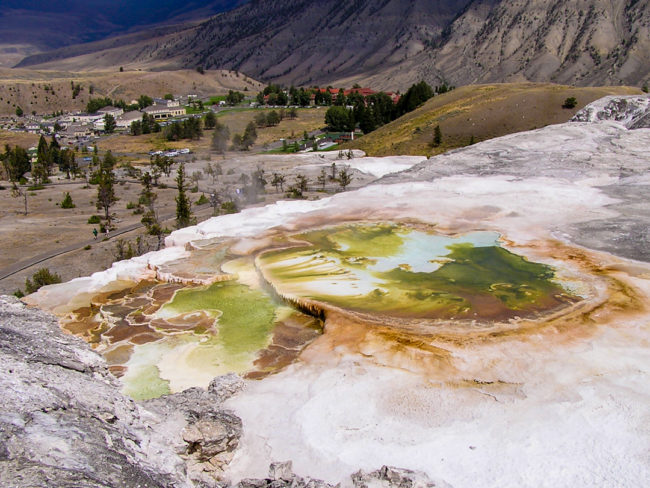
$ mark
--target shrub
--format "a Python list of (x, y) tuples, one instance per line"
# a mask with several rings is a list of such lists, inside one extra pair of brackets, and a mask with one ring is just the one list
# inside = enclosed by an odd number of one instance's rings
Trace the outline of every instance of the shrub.
[(61, 281), (61, 277), (56, 273), (52, 273), (48, 268), (40, 268), (32, 277), (32, 281), (28, 278), (25, 282), (26, 292), (30, 294), (35, 292), (43, 286), (62, 282)]
[(130, 209), (129, 210), (133, 209), (137, 207), (137, 204), (133, 202), (128, 202), (126, 205), (126, 209)]
[(101, 221), (100, 217), (97, 215), (93, 215), (88, 219), (87, 223), (90, 224), (99, 224)]
[(568, 109), (572, 109), (576, 107), (578, 102), (576, 98), (574, 97), (570, 97), (566, 98), (562, 106), (562, 108)]
[(66, 192), (63, 200), (61, 203), (61, 208), (68, 209), (75, 208), (76, 206), (73, 202), (69, 192)]
[(91, 245), (87, 245), (82, 249), (86, 250), (90, 250), (91, 249)]
[(209, 199), (204, 195), (206, 194), (202, 194), (196, 202), (196, 205), (201, 205), (209, 203)]
[(221, 206), (222, 211), (226, 214), (231, 214), (239, 212), (234, 201), (228, 201), (224, 202)]

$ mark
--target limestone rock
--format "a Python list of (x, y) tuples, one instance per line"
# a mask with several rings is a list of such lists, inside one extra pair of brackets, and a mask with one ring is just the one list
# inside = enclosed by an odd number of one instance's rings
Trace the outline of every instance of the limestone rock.
[(291, 479), (295, 476), (292, 471), (292, 461), (287, 461), (285, 462), (278, 462), (272, 463), (269, 467), (269, 478), (276, 480), (287, 480)]
[(380, 469), (369, 473), (365, 473), (361, 470), (351, 476), (355, 488), (450, 488), (452, 486), (442, 481), (434, 481), (429, 478), (427, 474), (423, 472), (387, 466), (384, 466)]
[(284, 462), (279, 462), (271, 463), (269, 470), (269, 478), (265, 479), (243, 479), (237, 484), (237, 488), (339, 488), (339, 485), (331, 485), (321, 480), (309, 478), (303, 478), (298, 476), (293, 473), (291, 460)]
[(600, 99), (588, 105), (576, 113), (571, 120), (573, 122), (585, 122), (614, 121), (620, 123), (629, 129), (649, 128), (650, 118), (650, 97), (646, 96), (609, 96)]
[(244, 388), (244, 382), (241, 377), (233, 373), (217, 377), (212, 380), (208, 387), (208, 393), (214, 396), (217, 402), (222, 403)]

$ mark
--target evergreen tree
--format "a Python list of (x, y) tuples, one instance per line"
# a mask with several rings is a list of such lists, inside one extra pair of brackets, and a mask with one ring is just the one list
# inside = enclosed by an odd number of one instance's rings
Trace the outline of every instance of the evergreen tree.
[(179, 229), (190, 225), (192, 221), (191, 214), (191, 203), (186, 194), (186, 187), (184, 163), (181, 163), (178, 169), (176, 181), (178, 190), (178, 194), (176, 198), (176, 224)]
[(350, 173), (348, 172), (347, 168), (345, 168), (340, 171), (339, 172), (339, 178), (338, 176), (340, 186), (344, 191), (351, 182), (352, 181), (352, 177)]
[(110, 114), (105, 114), (104, 119), (104, 131), (108, 134), (112, 134), (115, 130), (116, 126), (116, 122), (114, 116)]
[(142, 122), (136, 120), (131, 123), (130, 130), (131, 135), (136, 136), (141, 135), (142, 133)]
[(65, 192), (65, 195), (63, 200), (60, 205), (62, 209), (68, 209), (75, 208), (76, 205), (74, 204), (70, 194), (69, 192)]
[(328, 178), (325, 168), (322, 168), (320, 173), (318, 177), (317, 178), (318, 183), (321, 185), (321, 190), (325, 192), (325, 186), (327, 182)]
[(204, 118), (204, 127), (206, 130), (210, 130), (215, 128), (217, 120), (216, 119), (216, 115), (211, 110), (206, 113), (206, 114)]
[(59, 167), (61, 171), (66, 172), (66, 178), (70, 180), (71, 174), (76, 175), (78, 171), (78, 167), (74, 151), (70, 149), (67, 149), (60, 151), (60, 160)]
[(149, 172), (146, 172), (142, 175), (141, 180), (142, 188), (139, 199), (139, 204), (147, 206), (147, 210), (142, 217), (141, 222), (147, 229), (147, 234), (157, 237), (157, 250), (159, 250), (162, 246), (164, 236), (168, 231), (162, 227), (158, 219), (158, 216), (155, 207), (155, 203), (157, 200), (157, 194), (154, 192), (152, 187), (153, 179)]
[(108, 151), (98, 169), (97, 180), (98, 187), (96, 204), (97, 210), (104, 210), (104, 216), (108, 226), (110, 226), (110, 209), (118, 199), (115, 194), (114, 187), (115, 180), (113, 170), (115, 163), (115, 159), (110, 151)]
[(426, 82), (422, 81), (411, 86), (407, 91), (400, 99), (396, 107), (397, 117), (412, 111), (432, 97), (434, 96), (434, 91)]
[(37, 149), (37, 159), (32, 170), (32, 175), (37, 183), (45, 183), (48, 181), (48, 177), (51, 173), (51, 156), (49, 147), (43, 135), (41, 135), (39, 141)]
[(258, 127), (262, 128), (267, 126), (267, 117), (265, 112), (260, 112), (254, 117), (254, 121), (257, 126)]
[(281, 120), (279, 114), (275, 110), (271, 110), (268, 114), (266, 118), (266, 124), (270, 126), (277, 126), (280, 122)]
[(31, 170), (31, 165), (27, 151), (23, 148), (19, 146), (15, 146), (13, 150), (11, 149), (9, 145), (5, 145), (5, 152), (1, 157), (5, 171), (9, 180), (14, 183), (19, 181), (23, 176), (26, 173)]
[(433, 146), (436, 147), (440, 146), (440, 145), (442, 141), (442, 133), (439, 125), (437, 125), (434, 129)]
[(283, 188), (284, 183), (286, 179), (285, 176), (278, 173), (273, 173), (272, 178), (271, 184), (276, 187), (276, 191), (284, 191)]
[(241, 139), (240, 148), (243, 150), (249, 150), (250, 148), (255, 142), (257, 138), (257, 134), (254, 122), (249, 122), (245, 129), (244, 133)]

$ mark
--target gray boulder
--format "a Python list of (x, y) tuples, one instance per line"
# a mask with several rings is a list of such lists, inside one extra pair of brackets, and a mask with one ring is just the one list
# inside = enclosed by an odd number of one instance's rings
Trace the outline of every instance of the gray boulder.
[(369, 473), (366, 473), (360, 470), (352, 475), (352, 480), (355, 488), (451, 488), (451, 485), (444, 482), (431, 480), (426, 473), (395, 467), (384, 466), (380, 469)]

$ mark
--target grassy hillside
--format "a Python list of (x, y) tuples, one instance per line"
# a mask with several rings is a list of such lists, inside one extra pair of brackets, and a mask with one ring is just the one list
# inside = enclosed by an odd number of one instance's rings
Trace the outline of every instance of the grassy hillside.
[[(638, 88), (626, 87), (575, 87), (546, 84), (517, 83), (511, 84), (475, 85), (462, 87), (440, 96), (435, 97), (416, 110), (385, 126), (343, 147), (363, 149), (368, 155), (379, 156), (402, 154), (407, 155), (429, 155), (468, 145), (473, 137), (476, 142), (522, 131), (530, 130), (552, 124), (567, 122), (581, 108), (593, 101), (606, 95), (628, 95), (642, 93)], [(435, 125), (441, 126), (442, 144), (438, 147), (432, 146)], [(579, 104), (573, 109), (563, 109), (562, 104), (567, 97), (575, 97)]]

